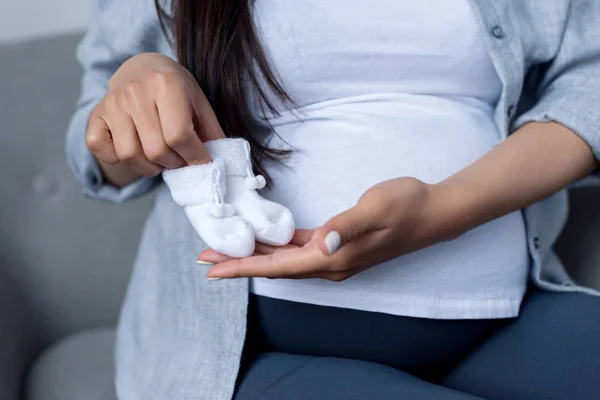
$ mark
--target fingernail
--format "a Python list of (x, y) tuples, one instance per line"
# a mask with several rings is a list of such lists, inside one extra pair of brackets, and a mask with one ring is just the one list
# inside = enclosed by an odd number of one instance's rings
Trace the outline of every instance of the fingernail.
[(341, 238), (340, 234), (336, 231), (331, 231), (324, 237), (324, 242), (328, 250), (330, 256), (331, 255), (333, 254), (340, 248), (341, 244)]
[(202, 265), (212, 265), (215, 263), (199, 260), (197, 260), (197, 264)]
[(216, 281), (221, 280), (224, 278), (214, 277), (208, 277), (207, 280), (210, 281)]

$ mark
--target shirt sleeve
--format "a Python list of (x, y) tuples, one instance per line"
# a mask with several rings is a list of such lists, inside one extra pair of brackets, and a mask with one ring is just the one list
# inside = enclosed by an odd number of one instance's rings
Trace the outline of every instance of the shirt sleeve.
[(578, 0), (570, 2), (570, 11), (559, 49), (555, 57), (548, 65), (539, 82), (535, 105), (518, 118), (515, 124), (517, 128), (528, 122), (548, 122), (553, 121), (564, 125), (581, 137), (591, 148), (596, 158), (600, 160), (600, 22), (600, 0)]
[(145, 52), (160, 52), (170, 54), (168, 43), (162, 31), (153, 0), (94, 0), (92, 19), (89, 28), (77, 49), (77, 58), (84, 71), (79, 98), (67, 131), (66, 150), (68, 163), (83, 188), (83, 192), (88, 198), (99, 199), (114, 203), (119, 203), (147, 193), (153, 189), (160, 180), (160, 176), (149, 178), (144, 177), (124, 187), (118, 188), (106, 182), (95, 159), (87, 147), (85, 138), (89, 116), (96, 105), (106, 95), (109, 79), (122, 63), (134, 55)]

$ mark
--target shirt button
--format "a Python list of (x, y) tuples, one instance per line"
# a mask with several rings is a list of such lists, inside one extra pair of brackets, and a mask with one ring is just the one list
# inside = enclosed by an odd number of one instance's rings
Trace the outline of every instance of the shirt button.
[(513, 117), (515, 113), (515, 108), (517, 108), (513, 105), (510, 105), (507, 110), (507, 115), (512, 118)]
[(504, 31), (501, 27), (497, 25), (492, 28), (491, 32), (494, 37), (498, 39), (501, 39), (505, 37), (505, 35)]
[(539, 249), (539, 237), (534, 237), (533, 240), (533, 244), (535, 249)]

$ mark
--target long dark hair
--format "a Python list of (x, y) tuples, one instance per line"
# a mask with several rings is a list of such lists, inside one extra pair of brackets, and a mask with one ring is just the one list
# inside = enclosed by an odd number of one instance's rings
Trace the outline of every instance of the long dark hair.
[(245, 96), (249, 89), (256, 90), (262, 108), (276, 114), (276, 109), (259, 83), (260, 77), (275, 97), (291, 107), (292, 101), (277, 81), (271, 69), (255, 28), (252, 13), (252, 0), (172, 0), (171, 10), (166, 10), (155, 0), (156, 5), (163, 30), (174, 43), (179, 62), (193, 74), (214, 110), (222, 129), (228, 137), (243, 137), (251, 143), (253, 161), (256, 171), (270, 180), (264, 166), (264, 161), (279, 161), (288, 151), (271, 149), (260, 144), (249, 133), (248, 117), (250, 112)]

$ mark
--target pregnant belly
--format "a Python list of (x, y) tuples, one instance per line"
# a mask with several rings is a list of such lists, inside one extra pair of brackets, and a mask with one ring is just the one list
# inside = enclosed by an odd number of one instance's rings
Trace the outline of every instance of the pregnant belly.
[(492, 118), (492, 110), (487, 106), (423, 96), (407, 96), (407, 98), (357, 98), (350, 102), (335, 102), (321, 103), (302, 110), (301, 120), (287, 115), (273, 121), (274, 128), (281, 139), (275, 138), (268, 144), (272, 147), (285, 148), (291, 146), (295, 151), (285, 163), (286, 167), (275, 166), (269, 170), (274, 179), (274, 189), (266, 193), (267, 197), (286, 205), (293, 211), (298, 227), (315, 228), (336, 214), (354, 205), (367, 189), (379, 182), (398, 177), (415, 177), (427, 183), (436, 183), (465, 167), (492, 149), (500, 137)]
[[(403, 102), (395, 98), (359, 99), (349, 103), (334, 102), (324, 103), (302, 110), (301, 120), (285, 115), (273, 121), (274, 127), (281, 139), (273, 138), (268, 144), (273, 147), (288, 148), (284, 141), (296, 150), (284, 167), (274, 165), (270, 170), (275, 186), (264, 195), (291, 208), (299, 228), (314, 229), (335, 215), (353, 206), (367, 189), (381, 181), (404, 176), (415, 177), (427, 183), (436, 183), (467, 166), (491, 150), (501, 139), (492, 117), (492, 110), (486, 106), (433, 98), (409, 98)], [(451, 296), (467, 287), (490, 296), (498, 295), (496, 291), (524, 286), (528, 262), (524, 222), (520, 212), (514, 212), (477, 228), (452, 241), (444, 242), (386, 262), (333, 287), (328, 282), (316, 280), (310, 284), (329, 290), (348, 288), (364, 291), (416, 294), (439, 291), (439, 296)]]

